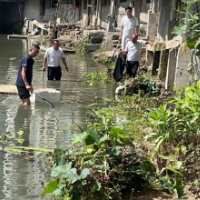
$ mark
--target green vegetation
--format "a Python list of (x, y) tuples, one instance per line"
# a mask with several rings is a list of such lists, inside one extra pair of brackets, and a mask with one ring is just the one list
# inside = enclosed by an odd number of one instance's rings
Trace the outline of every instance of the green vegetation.
[(91, 119), (93, 122), (88, 124), (84, 132), (72, 135), (71, 138), (72, 145), (81, 145), (81, 147), (74, 150), (64, 151), (60, 149), (55, 150), (55, 164), (51, 171), (51, 175), (56, 178), (56, 179), (49, 183), (44, 191), (44, 195), (48, 193), (52, 193), (59, 199), (92, 199), (96, 200), (119, 199), (124, 199), (124, 195), (129, 199), (135, 191), (150, 187), (151, 183), (156, 180), (156, 168), (147, 158), (142, 149), (134, 145), (130, 135), (117, 124), (115, 119), (114, 112), (108, 109), (103, 109), (99, 111), (92, 110)]
[(109, 79), (105, 72), (101, 72), (97, 73), (87, 73), (83, 74), (82, 79), (90, 83), (96, 83), (94, 82), (99, 81), (108, 82), (109, 80)]
[[(65, 151), (57, 148), (54, 153), (55, 157), (54, 160), (55, 164), (51, 171), (51, 175), (56, 179), (50, 183), (46, 188), (44, 194), (53, 192), (56, 197), (62, 199), (130, 199), (134, 196), (134, 192), (142, 189), (162, 186), (163, 189), (170, 193), (174, 193), (179, 198), (184, 195), (184, 185), (187, 185), (190, 191), (197, 194), (200, 185), (199, 168), (200, 164), (199, 153), (199, 144), (200, 136), (199, 132), (200, 112), (200, 82), (197, 82), (195, 87), (188, 87), (181, 91), (177, 91), (175, 97), (166, 94), (162, 96), (153, 98), (141, 97), (140, 92), (137, 95), (124, 97), (117, 103), (111, 100), (105, 99), (114, 106), (106, 108), (100, 108), (95, 104), (88, 106), (88, 115), (89, 121), (79, 134), (73, 134), (71, 137), (71, 143), (77, 147), (73, 150)], [(150, 131), (143, 131), (148, 127)]]
[(29, 159), (35, 157), (32, 155), (36, 154), (37, 155), (41, 155), (44, 153), (51, 153), (54, 151), (50, 149), (40, 148), (30, 147), (14, 146), (17, 145), (21, 144), (25, 141), (24, 140), (22, 137), (24, 133), (23, 131), (18, 131), (17, 133), (18, 137), (15, 137), (10, 134), (12, 133), (7, 132), (1, 135), (0, 138), (0, 143), (2, 147), (0, 147), (0, 150), (3, 151), (8, 151), (13, 153), (14, 154), (18, 155), (25, 156), (25, 158)]
[(87, 44), (91, 44), (91, 41), (88, 34), (86, 37), (81, 40), (77, 41), (73, 43), (74, 50), (77, 52), (85, 52), (86, 50), (86, 46)]
[[(179, 8), (178, 11), (182, 16), (183, 13), (186, 17), (181, 19), (180, 24), (177, 26), (171, 31), (172, 33), (177, 35), (186, 34), (187, 38), (185, 45), (185, 51), (187, 46), (188, 47), (191, 49), (195, 49), (200, 50), (200, 42), (199, 38), (200, 28), (200, 23), (199, 18), (200, 20), (200, 15), (198, 10), (199, 4), (199, 0), (182, 0), (183, 5), (182, 8)], [(200, 51), (198, 51), (197, 50), (196, 55), (200, 56)]]
[[(149, 188), (158, 188), (162, 187), (166, 192), (172, 193), (181, 198), (184, 194), (186, 185), (197, 197), (200, 184), (199, 170), (200, 162), (199, 156), (200, 152), (199, 147), (200, 135), (199, 131), (200, 113), (200, 82), (197, 82), (195, 87), (190, 86), (181, 91), (177, 91), (173, 98), (171, 94), (165, 93), (158, 97), (149, 97), (145, 96), (140, 93), (132, 96), (124, 96), (117, 102), (110, 99), (103, 99), (111, 104), (109, 107), (101, 108), (96, 103), (88, 106), (88, 120), (84, 127), (79, 127), (80, 133), (75, 132), (71, 137), (71, 148), (68, 150), (57, 149), (53, 150), (27, 147), (22, 147), (2, 148), (2, 150), (8, 151), (25, 156), (29, 158), (33, 157), (33, 153), (39, 154), (46, 152), (52, 165), (51, 176), (55, 179), (47, 185), (44, 194), (52, 193), (57, 199), (80, 200), (89, 199), (132, 199), (134, 192)], [(23, 142), (22, 136), (23, 132), (20, 131), (17, 138), (13, 137), (8, 133), (2, 135), (0, 139), (2, 144), (15, 143)], [(148, 127), (149, 131), (145, 131)]]
[(142, 26), (139, 30), (140, 37), (141, 36), (145, 36), (146, 34), (146, 30), (144, 26)]
[(19, 131), (18, 133), (17, 131), (18, 137), (14, 137), (10, 135), (12, 134), (9, 132), (7, 132), (1, 135), (0, 138), (0, 143), (3, 145), (7, 145), (12, 142), (12, 143), (17, 144), (21, 143), (20, 144), (24, 142), (24, 141), (23, 137), (22, 139), (23, 131)]
[(189, 189), (196, 194), (200, 185), (200, 178), (197, 172), (200, 170), (199, 165), (200, 165), (199, 154), (199, 142), (200, 136), (199, 132), (200, 112), (200, 82), (197, 82), (196, 87), (188, 87), (184, 90), (180, 92), (177, 91), (176, 97), (172, 100), (158, 108), (152, 109), (149, 115), (150, 126), (154, 127), (154, 132), (146, 136), (147, 141), (149, 139), (155, 144), (152, 152), (152, 156), (157, 158), (157, 162), (158, 166), (161, 171), (166, 171), (166, 176), (168, 176), (169, 171), (173, 171), (175, 179), (182, 180), (189, 185)]

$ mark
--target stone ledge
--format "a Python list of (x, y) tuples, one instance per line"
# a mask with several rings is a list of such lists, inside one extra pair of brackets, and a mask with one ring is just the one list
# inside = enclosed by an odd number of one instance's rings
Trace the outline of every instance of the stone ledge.
[[(32, 94), (30, 99), (31, 99), (32, 102), (43, 102), (40, 97), (36, 95), (38, 94), (40, 95), (44, 98), (52, 102), (60, 102), (61, 96), (61, 92), (51, 88), (45, 88), (43, 89), (35, 89), (34, 92), (36, 94)], [(0, 85), (0, 94), (6, 94), (17, 95), (18, 93), (17, 87), (14, 85)]]

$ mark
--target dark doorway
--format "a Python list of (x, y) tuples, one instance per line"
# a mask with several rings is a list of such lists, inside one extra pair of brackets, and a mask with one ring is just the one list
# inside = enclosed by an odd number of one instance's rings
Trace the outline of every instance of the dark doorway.
[(21, 34), (23, 26), (23, 3), (22, 1), (16, 2), (1, 2), (0, 0), (0, 33), (10, 33)]
[(152, 74), (155, 75), (159, 74), (158, 73), (158, 71), (157, 71), (159, 67), (160, 62), (160, 58), (161, 52), (159, 51), (155, 51), (153, 58), (153, 59)]

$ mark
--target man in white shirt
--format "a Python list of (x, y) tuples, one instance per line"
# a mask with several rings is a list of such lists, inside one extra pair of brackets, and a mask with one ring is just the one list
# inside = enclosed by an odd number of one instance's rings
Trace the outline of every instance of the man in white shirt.
[(138, 40), (138, 36), (139, 35), (135, 34), (131, 36), (131, 41), (129, 41), (126, 45), (124, 53), (127, 54), (127, 73), (129, 76), (130, 77), (135, 77), (137, 72), (137, 70), (139, 66), (139, 62), (141, 59), (141, 54), (142, 46), (145, 46), (147, 44), (153, 45), (154, 43), (150, 41)]
[(127, 39), (130, 39), (131, 41), (131, 36), (134, 34), (139, 34), (139, 28), (138, 19), (134, 16), (132, 14), (132, 9), (131, 7), (127, 7), (126, 10), (126, 14), (128, 14), (124, 17), (123, 18), (121, 23), (121, 27), (119, 40), (123, 41), (122, 42), (122, 51), (124, 51), (126, 44)]
[(46, 65), (48, 65), (48, 80), (60, 80), (62, 75), (60, 64), (60, 60), (62, 60), (63, 63), (67, 71), (68, 71), (68, 68), (66, 63), (64, 54), (62, 50), (59, 46), (59, 42), (58, 40), (54, 40), (53, 45), (52, 47), (48, 48), (45, 54), (43, 62), (43, 71), (46, 71)]

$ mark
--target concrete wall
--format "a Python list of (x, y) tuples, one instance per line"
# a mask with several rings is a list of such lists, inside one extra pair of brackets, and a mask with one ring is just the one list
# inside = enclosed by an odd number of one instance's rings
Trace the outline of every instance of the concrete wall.
[(52, 8), (49, 0), (45, 0), (44, 16), (41, 12), (42, 6), (42, 1), (40, 0), (27, 0), (25, 1), (24, 10), (24, 18), (29, 18), (33, 20), (36, 20), (40, 22), (46, 22), (54, 20), (56, 8)]
[[(99, 0), (99, 8), (97, 5), (97, 10), (95, 10), (95, 1), (93, 0), (91, 0), (92, 7), (91, 8), (91, 17), (92, 18), (88, 19), (88, 6), (85, 7), (84, 5), (84, 1), (82, 1), (81, 11), (82, 25), (84, 27), (86, 27), (88, 23), (89, 19), (90, 20), (90, 24), (93, 24), (94, 26), (95, 20), (97, 20), (97, 24), (100, 25), (106, 29), (107, 29), (108, 23), (106, 22), (106, 18), (110, 13), (110, 4), (112, 4), (108, 2), (112, 0), (109, 0), (105, 2), (107, 3), (104, 3), (105, 1)], [(147, 17), (148, 17), (147, 13), (150, 7), (150, 4), (146, 4), (146, 0), (135, 0), (135, 9), (133, 9), (133, 15), (136, 15), (137, 19), (138, 17), (139, 22), (146, 25), (147, 23)], [(130, 4), (134, 1), (130, 1), (128, 0), (125, 2), (120, 2), (120, 0), (116, 0), (116, 4), (115, 5), (117, 9), (117, 11), (120, 7), (125, 9), (126, 7), (130, 6)], [(121, 21), (124, 15), (125, 15), (125, 11), (122, 13), (118, 13), (117, 20), (117, 24), (120, 29), (121, 26)]]
[(6, 2), (0, 2), (0, 33), (21, 33), (23, 24), (23, 14), (22, 12), (23, 6), (24, 5), (19, 3), (21, 2), (14, 2), (10, 3)]
[(25, 1), (24, 10), (24, 17), (40, 21), (41, 20), (40, 11), (40, 0), (27, 0)]
[(180, 47), (179, 47), (177, 56), (176, 69), (174, 83), (176, 85), (177, 89), (181, 90), (184, 87), (188, 87), (186, 86), (190, 85), (190, 81), (191, 71), (189, 70), (188, 69), (191, 62), (191, 58), (192, 56), (193, 50), (189, 50), (188, 47), (185, 53), (183, 50), (183, 46), (182, 46)]
[(107, 23), (105, 19), (106, 19), (106, 18), (110, 13), (110, 6), (106, 5), (107, 6), (102, 6), (101, 11), (101, 18), (102, 22), (101, 20), (101, 26), (104, 26), (102, 27), (107, 28), (108, 23)]
[[(55, 17), (56, 8), (52, 6), (49, 0), (45, 0), (45, 1), (44, 5), (42, 0), (26, 0), (25, 3), (24, 13), (24, 17), (29, 18), (33, 20), (38, 20), (36, 21), (46, 23), (50, 21), (54, 21)], [(60, 23), (63, 24), (69, 23), (73, 23), (79, 21), (80, 19), (79, 12), (80, 14), (80, 9), (75, 7), (75, 3), (73, 0), (73, 4), (66, 4), (64, 1), (59, 12)], [(44, 14), (43, 12), (44, 9)]]
[[(95, 1), (93, 0), (91, 0), (91, 4), (92, 6), (87, 5), (87, 6), (84, 5), (84, 1), (82, 1), (81, 10), (82, 25), (83, 27), (87, 27), (88, 25), (88, 23), (93, 24), (94, 24), (97, 17), (99, 14), (100, 19), (98, 20), (97, 24), (100, 24), (101, 22), (101, 16), (100, 18), (101, 14), (100, 15), (99, 10), (101, 13), (101, 7), (98, 11), (94, 9), (96, 9), (96, 8), (94, 4), (95, 4)], [(90, 8), (91, 10), (91, 15), (89, 18), (88, 14)], [(100, 4), (101, 6), (101, 1)]]
[(67, 4), (64, 0), (62, 6), (61, 4), (60, 17), (59, 15), (61, 24), (68, 24), (68, 23), (72, 24), (77, 22), (80, 21), (80, 13), (81, 9), (76, 7), (75, 5), (75, 1), (72, 1), (72, 4)]

